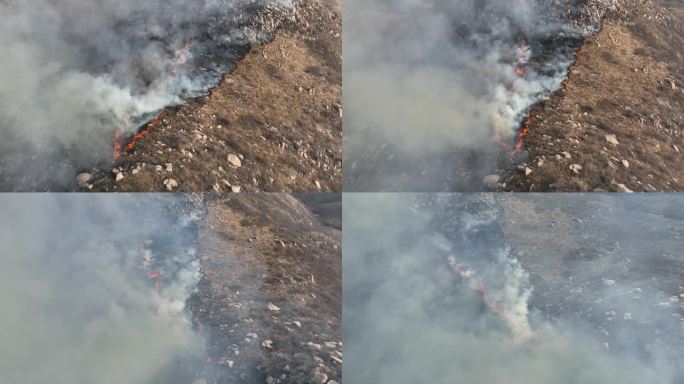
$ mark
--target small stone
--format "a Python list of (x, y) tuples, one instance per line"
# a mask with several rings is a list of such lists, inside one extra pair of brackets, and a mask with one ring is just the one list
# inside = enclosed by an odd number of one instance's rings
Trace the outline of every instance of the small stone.
[(313, 377), (314, 382), (316, 383), (325, 384), (328, 380), (328, 376), (325, 374), (321, 372), (316, 372)]
[[(301, 322), (297, 321), (294, 321), (293, 324), (298, 327), (301, 327)], [(684, 294), (682, 294), (683, 299), (684, 298)]]
[(232, 368), (234, 365), (234, 361), (232, 360), (226, 360), (226, 364), (230, 367), (228, 368)]
[(614, 145), (618, 145), (619, 143), (619, 142), (615, 135), (610, 134), (605, 136), (606, 141)]
[(173, 164), (171, 163), (166, 163), (166, 169), (165, 167), (166, 172), (170, 172), (169, 173), (173, 172)]
[(239, 157), (237, 155), (233, 154), (229, 154), (227, 157), (227, 161), (232, 165), (237, 168), (241, 167), (241, 161)]
[(616, 183), (615, 185), (618, 191), (619, 192), (630, 193), (634, 192), (632, 190), (627, 187), (623, 184), (619, 183)]
[(276, 382), (275, 378), (274, 378), (270, 376), (269, 375), (266, 379), (265, 383), (268, 384), (275, 384)]
[(280, 311), (280, 307), (279, 307), (272, 303), (268, 303), (267, 308), (271, 311), (276, 312)]
[(273, 341), (271, 340), (265, 340), (260, 344), (265, 348), (272, 349), (273, 347)]
[(621, 162), (622, 164), (625, 168), (629, 168), (630, 165), (628, 161), (623, 159)]
[(567, 159), (571, 159), (571, 154), (569, 152), (565, 151), (560, 154), (562, 155)]
[(526, 166), (524, 171), (526, 176), (528, 176), (534, 171), (531, 168), (527, 167)]
[(239, 186), (232, 186), (230, 187), (232, 192), (235, 193), (240, 193), (241, 189), (241, 187)]
[(116, 178), (115, 178), (117, 182), (122, 180), (124, 177), (123, 173), (120, 172), (116, 174)]
[(178, 186), (178, 182), (176, 180), (172, 179), (167, 179), (163, 182), (166, 187), (168, 191), (173, 191), (174, 188)]
[(569, 167), (569, 169), (573, 171), (575, 174), (579, 174), (582, 169), (582, 166), (578, 164), (571, 164)]
[(86, 188), (91, 180), (93, 179), (93, 175), (89, 173), (85, 172), (78, 174), (77, 179), (78, 186), (82, 188)]
[(315, 180), (315, 184), (318, 190), (322, 189), (321, 188), (321, 185), (319, 181), (317, 180)]
[(483, 178), (483, 184), (487, 190), (493, 190), (497, 189), (499, 181), (500, 181), (500, 176), (498, 175), (489, 175)]

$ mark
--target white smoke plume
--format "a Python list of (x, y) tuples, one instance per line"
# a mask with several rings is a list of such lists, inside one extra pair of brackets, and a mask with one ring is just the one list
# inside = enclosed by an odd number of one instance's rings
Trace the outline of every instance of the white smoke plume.
[(562, 16), (568, 7), (582, 8), (581, 4), (570, 6), (571, 1), (508, 0), (475, 0), (443, 1), (437, 0), (371, 1), (351, 0), (345, 3), (344, 55), (345, 153), (345, 173), (346, 191), (421, 191), (480, 190), (482, 175), (493, 172), (498, 162), (511, 153), (516, 140), (516, 134), (531, 106), (561, 87), (567, 68), (572, 61), (571, 49), (589, 29), (579, 28)]
[(0, 162), (0, 190), (56, 190), (74, 188), (75, 172), (97, 165), (104, 167), (112, 161), (113, 135), (118, 130), (125, 139), (162, 108), (200, 94), (217, 83), (250, 44), (266, 37), (253, 22), (259, 9), (270, 3), (286, 5), (283, 1), (201, 0), (142, 1), (101, 0), (90, 2), (75, 0), (4, 1), (0, 2), (0, 42), (4, 58), (0, 63), (0, 134), (2, 138)]
[[(388, 383), (407, 382), (446, 383), (578, 384), (605, 383), (612, 384), (641, 383), (676, 384), (671, 367), (627, 353), (606, 350), (583, 328), (569, 324), (561, 326), (539, 320), (530, 310), (530, 296), (534, 295), (528, 274), (513, 257), (497, 222), (500, 217), (494, 196), (488, 195), (435, 195), (349, 194), (344, 196), (343, 241), (343, 323), (345, 346), (344, 378), (346, 383)], [(484, 281), (489, 298), (476, 288)], [(454, 271), (453, 264), (457, 262), (462, 272)]]
[[(148, 195), (87, 196), (65, 195), (10, 195), (0, 197), (0, 241), (4, 247), (0, 259), (0, 305), (4, 309), (0, 321), (0, 382), (8, 384), (67, 384), (80, 383), (109, 384), (192, 383), (194, 369), (193, 357), (199, 359), (201, 341), (192, 329), (185, 305), (199, 278), (199, 267), (192, 243), (192, 224), (183, 222), (185, 214), (167, 209), (180, 203), (178, 197), (155, 197)], [(148, 275), (140, 247), (147, 247), (154, 268), (162, 272), (158, 289)]]

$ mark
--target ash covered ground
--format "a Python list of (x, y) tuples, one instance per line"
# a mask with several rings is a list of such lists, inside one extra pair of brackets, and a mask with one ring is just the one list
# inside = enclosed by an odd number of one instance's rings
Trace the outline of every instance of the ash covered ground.
[(471, 191), (494, 190), (529, 191), (668, 191), (681, 190), (681, 40), (681, 3), (642, 1), (501, 1), (404, 3), (351, 1), (345, 9), (352, 27), (346, 29), (345, 90), (346, 119), (344, 145), (345, 191)]
[(351, 383), (425, 381), (437, 383), (680, 383), (684, 373), (684, 352), (682, 344), (684, 321), (684, 260), (681, 251), (684, 222), (681, 197), (674, 195), (647, 196), (611, 195), (437, 195), (363, 195), (345, 196), (344, 302), (345, 380)]
[(198, 293), (189, 301), (206, 342), (207, 365), (203, 379), (207, 383), (341, 383), (342, 350), (341, 329), (341, 200), (340, 194), (316, 194), (291, 196), (286, 194), (243, 194), (210, 198), (207, 204), (208, 214), (199, 228), (198, 244), (202, 275)]

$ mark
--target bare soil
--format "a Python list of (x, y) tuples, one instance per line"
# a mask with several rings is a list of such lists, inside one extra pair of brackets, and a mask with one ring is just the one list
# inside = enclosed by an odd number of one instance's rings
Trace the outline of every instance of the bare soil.
[(599, 33), (586, 39), (570, 72), (567, 87), (553, 94), (550, 99), (535, 108), (536, 115), (524, 140), (524, 147), (529, 160), (510, 170), (503, 189), (509, 191), (684, 191), (684, 69), (684, 3), (677, 1), (624, 0), (617, 2), (617, 10), (607, 16)]
[[(147, 132), (123, 158), (116, 162), (113, 170), (101, 170), (95, 174), (93, 180), (82, 186), (85, 191), (234, 191), (339, 191), (341, 187), (341, 4), (334, 0), (300, 0), (293, 14), (265, 17), (265, 21), (276, 25), (273, 41), (253, 48), (210, 94), (164, 111), (158, 121), (147, 126)], [(229, 160), (229, 154), (240, 159), (239, 163)]]
[(198, 240), (202, 276), (196, 301), (192, 306), (203, 336), (207, 339), (208, 372), (207, 383), (330, 383), (341, 382), (342, 343), (341, 338), (341, 230), (332, 223), (341, 221), (341, 194), (302, 195), (253, 193), (240, 195), (226, 194), (209, 198), (207, 217), (200, 225)]

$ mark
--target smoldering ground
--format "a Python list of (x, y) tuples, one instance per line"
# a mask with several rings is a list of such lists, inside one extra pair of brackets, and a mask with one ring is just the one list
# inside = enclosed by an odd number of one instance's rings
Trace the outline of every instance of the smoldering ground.
[[(201, 342), (193, 329), (184, 304), (199, 279), (199, 266), (193, 244), (193, 210), (184, 210), (185, 203), (177, 196), (127, 195), (105, 196), (45, 195), (9, 195), (1, 197), (0, 239), (4, 249), (0, 257), (0, 305), (4, 309), (0, 321), (0, 382), (9, 383), (191, 383), (201, 355)], [(150, 277), (157, 271), (161, 272), (158, 290)]]
[(571, 51), (594, 25), (575, 23), (567, 16), (568, 9), (582, 8), (586, 2), (521, 0), (511, 1), (366, 1), (352, 0), (345, 3), (344, 56), (343, 68), (344, 78), (345, 132), (344, 145), (345, 189), (352, 191), (464, 191), (482, 189), (482, 176), (495, 172), (497, 165), (511, 154), (516, 143), (516, 133), (532, 105), (560, 87), (571, 58)]
[(267, 4), (289, 5), (284, 1), (258, 1), (224, 0), (122, 1), (104, 0), (93, 2), (70, 0), (0, 1), (0, 40), (4, 58), (0, 64), (0, 151), (0, 190), (59, 190), (75, 188), (75, 172), (98, 165), (107, 169), (112, 160), (114, 135), (118, 131), (122, 141), (162, 108), (200, 94), (217, 83), (239, 57), (245, 53), (250, 43), (260, 41), (267, 37), (255, 23), (255, 15)]
[[(681, 366), (676, 357), (682, 350), (676, 339), (681, 319), (662, 314), (650, 316), (650, 303), (664, 295), (662, 287), (642, 281), (641, 310), (598, 289), (583, 297), (566, 290), (568, 300), (576, 300), (574, 306), (561, 312), (548, 313), (533, 304), (542, 299), (552, 303), (559, 297), (548, 292), (548, 286), (539, 284), (538, 268), (531, 271), (509, 243), (507, 229), (499, 224), (506, 218), (498, 197), (491, 195), (356, 195), (344, 196), (343, 271), (343, 335), (345, 342), (344, 376), (347, 382), (518, 383), (676, 383)], [(609, 305), (619, 313), (633, 311), (635, 319), (644, 316), (631, 332), (660, 329), (659, 341), (650, 343), (646, 355), (640, 348), (642, 340), (631, 339), (615, 325), (613, 338), (623, 343), (606, 348), (596, 331), (602, 324), (595, 318), (575, 315), (580, 309), (601, 311)], [(580, 280), (588, 276), (582, 265), (567, 264), (568, 273)], [(550, 239), (542, 249), (553, 249), (555, 243)], [(554, 266), (553, 257), (547, 257), (547, 268)], [(541, 255), (536, 264), (545, 263)], [(635, 233), (622, 236), (641, 236)]]

